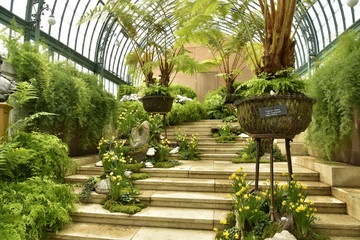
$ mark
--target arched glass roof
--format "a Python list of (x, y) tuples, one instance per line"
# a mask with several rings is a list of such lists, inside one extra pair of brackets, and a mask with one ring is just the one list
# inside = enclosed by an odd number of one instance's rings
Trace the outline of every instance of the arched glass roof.
[[(105, 1), (99, 0), (1, 0), (0, 7), (0, 25), (9, 25), (11, 19), (15, 18), (18, 24), (25, 29), (28, 39), (35, 39), (36, 35), (34, 20), (35, 16), (40, 13), (40, 40), (45, 42), (53, 51), (56, 59), (69, 59), (77, 64), (79, 68), (99, 74), (103, 77), (106, 89), (111, 92), (115, 93), (117, 89), (117, 84), (130, 83), (128, 69), (125, 65), (125, 57), (132, 47), (126, 35), (113, 17), (109, 17), (104, 20), (97, 19), (80, 25), (78, 24), (81, 16), (98, 5), (103, 5)], [(302, 20), (300, 28), (296, 35), (296, 67), (306, 69), (310, 59), (330, 47), (332, 42), (348, 28), (360, 29), (360, 3), (351, 8), (345, 4), (346, 0), (318, 0)], [(55, 25), (50, 25), (46, 20), (52, 13), (57, 21)], [(139, 44), (144, 39), (139, 39)], [(300, 17), (296, 16), (298, 22)]]

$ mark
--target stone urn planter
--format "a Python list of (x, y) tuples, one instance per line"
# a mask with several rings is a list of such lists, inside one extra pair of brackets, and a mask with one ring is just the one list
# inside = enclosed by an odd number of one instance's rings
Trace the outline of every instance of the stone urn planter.
[(166, 114), (171, 110), (174, 98), (170, 96), (155, 95), (153, 96), (147, 96), (143, 97), (140, 99), (143, 104), (144, 110), (150, 113)]
[(296, 135), (302, 132), (307, 128), (311, 121), (312, 109), (315, 100), (302, 94), (285, 94), (281, 95), (268, 95), (256, 97), (252, 97), (244, 100), (237, 100), (234, 104), (237, 108), (239, 124), (243, 129), (254, 137), (261, 136), (268, 136), (274, 138), (292, 138)]

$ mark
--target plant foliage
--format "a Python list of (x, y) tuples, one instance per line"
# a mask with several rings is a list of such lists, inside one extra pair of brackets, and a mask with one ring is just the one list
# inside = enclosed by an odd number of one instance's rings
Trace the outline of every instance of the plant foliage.
[(333, 51), (320, 64), (315, 73), (310, 79), (310, 83), (309, 94), (313, 96), (317, 101), (313, 109), (313, 118), (309, 127), (307, 139), (313, 148), (319, 152), (323, 157), (329, 160), (334, 160), (334, 153), (338, 151), (340, 146), (339, 144), (350, 136), (351, 132), (354, 127), (353, 119), (355, 114), (360, 113), (360, 53), (360, 41), (359, 34), (355, 32), (350, 32), (340, 38)]

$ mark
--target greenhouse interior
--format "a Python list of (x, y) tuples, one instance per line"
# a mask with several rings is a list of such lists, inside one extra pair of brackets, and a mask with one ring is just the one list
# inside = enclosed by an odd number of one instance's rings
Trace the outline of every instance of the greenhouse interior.
[(65, 240), (234, 240), (360, 240), (360, 4), (357, 0), (54, 0), (0, 0), (0, 240), (60, 239)]

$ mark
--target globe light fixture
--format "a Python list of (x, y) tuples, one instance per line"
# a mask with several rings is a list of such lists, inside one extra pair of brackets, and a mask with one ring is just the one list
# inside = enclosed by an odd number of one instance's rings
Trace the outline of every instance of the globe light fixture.
[(347, 0), (346, 2), (349, 7), (354, 7), (356, 4), (357, 6), (357, 4), (359, 0)]
[(49, 25), (55, 25), (56, 24), (56, 20), (54, 16), (54, 15), (51, 14), (48, 18), (48, 21)]

